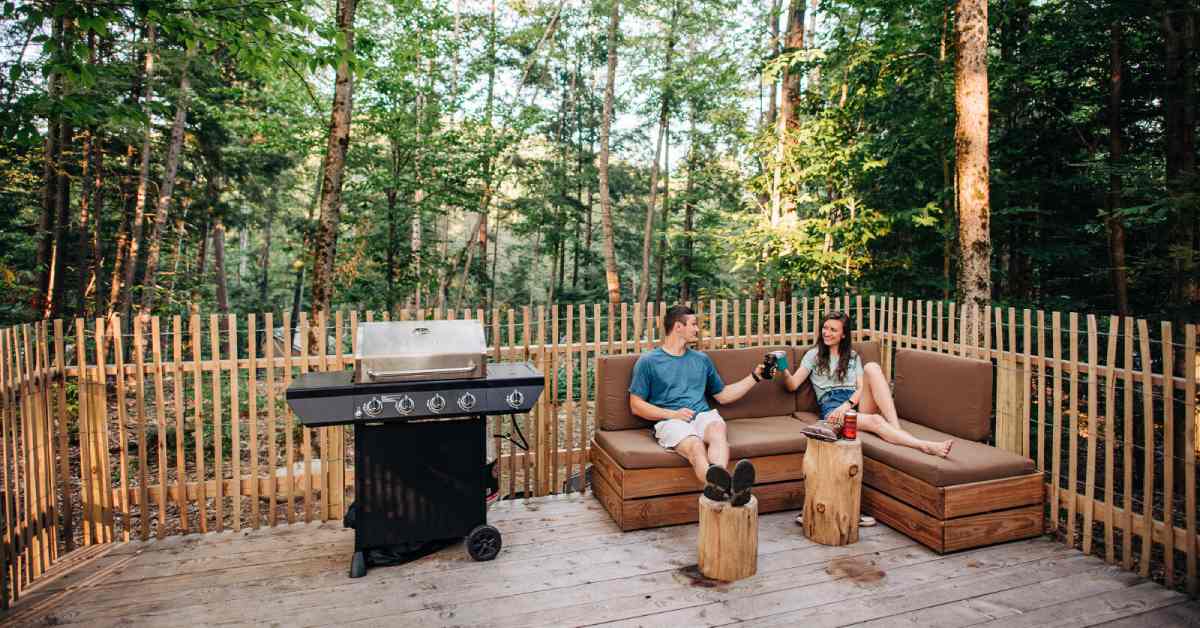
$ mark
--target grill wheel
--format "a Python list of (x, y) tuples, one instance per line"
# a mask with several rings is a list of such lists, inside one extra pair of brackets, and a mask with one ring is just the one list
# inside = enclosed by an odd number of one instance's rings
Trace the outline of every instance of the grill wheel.
[(489, 561), (494, 559), (498, 554), (502, 546), (501, 534), (498, 529), (490, 525), (484, 524), (475, 527), (469, 534), (466, 540), (467, 551), (470, 557), (477, 561)]

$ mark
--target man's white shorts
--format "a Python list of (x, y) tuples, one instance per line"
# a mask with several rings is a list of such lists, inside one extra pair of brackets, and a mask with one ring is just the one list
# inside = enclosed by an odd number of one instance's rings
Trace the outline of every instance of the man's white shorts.
[(691, 421), (685, 421), (677, 419), (660, 420), (654, 425), (655, 436), (661, 447), (672, 449), (689, 436), (695, 436), (703, 440), (705, 430), (712, 424), (725, 424), (724, 420), (716, 410), (709, 410), (695, 415)]

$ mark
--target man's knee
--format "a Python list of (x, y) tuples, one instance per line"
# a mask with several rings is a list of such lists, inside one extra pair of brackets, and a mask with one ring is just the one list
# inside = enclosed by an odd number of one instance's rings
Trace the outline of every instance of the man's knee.
[(694, 436), (688, 436), (678, 443), (675, 448), (676, 452), (680, 454), (690, 461), (694, 461), (697, 456), (702, 456), (704, 452), (703, 444), (700, 439)]
[(727, 442), (727, 430), (725, 422), (715, 422), (706, 427), (705, 432), (705, 441), (711, 444), (715, 442), (719, 443), (723, 443)]

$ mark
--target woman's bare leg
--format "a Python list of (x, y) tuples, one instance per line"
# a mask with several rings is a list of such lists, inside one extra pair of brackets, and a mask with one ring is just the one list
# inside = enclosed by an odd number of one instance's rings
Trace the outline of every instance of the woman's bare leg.
[(953, 444), (952, 439), (940, 442), (921, 440), (898, 426), (892, 424), (879, 414), (871, 414), (859, 413), (858, 418), (858, 429), (876, 434), (881, 438), (890, 443), (913, 448), (928, 454), (943, 457), (948, 457)]
[(900, 428), (898, 417), (890, 387), (879, 365), (874, 362), (865, 364), (864, 373), (858, 383), (860, 395), (859, 405), (861, 413), (878, 414), (894, 426)]

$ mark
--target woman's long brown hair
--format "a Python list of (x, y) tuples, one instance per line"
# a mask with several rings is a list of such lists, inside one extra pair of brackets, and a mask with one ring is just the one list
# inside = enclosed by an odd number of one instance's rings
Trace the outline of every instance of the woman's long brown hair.
[(853, 354), (851, 344), (852, 321), (848, 315), (839, 311), (832, 311), (825, 314), (818, 330), (818, 352), (816, 368), (819, 373), (828, 374), (830, 362), (830, 350), (828, 346), (820, 335), (825, 323), (830, 320), (836, 320), (842, 323), (843, 338), (839, 341), (838, 346), (839, 361), (835, 375), (840, 382), (845, 380), (849, 364)]

